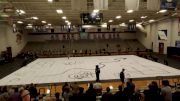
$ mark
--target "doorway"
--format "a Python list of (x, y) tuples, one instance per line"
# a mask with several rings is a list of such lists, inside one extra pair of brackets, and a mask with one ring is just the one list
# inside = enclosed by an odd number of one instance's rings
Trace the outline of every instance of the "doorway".
[(159, 43), (159, 54), (164, 54), (164, 43)]

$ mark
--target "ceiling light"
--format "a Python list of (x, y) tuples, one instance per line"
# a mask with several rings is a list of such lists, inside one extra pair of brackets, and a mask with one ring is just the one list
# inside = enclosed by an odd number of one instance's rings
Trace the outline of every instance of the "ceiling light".
[(50, 1), (50, 3), (54, 1), (52, 0), (48, 0), (49, 3)]
[(48, 26), (49, 26), (53, 25), (49, 23)]
[(108, 22), (113, 22), (113, 20), (109, 20)]
[(106, 28), (107, 26), (107, 24), (102, 24), (101, 27)]
[(143, 19), (147, 18), (147, 16), (141, 16), (141, 19)]
[(25, 14), (26, 12), (23, 10), (21, 10), (17, 9), (16, 12), (21, 15)]
[(92, 25), (82, 25), (82, 28), (92, 28), (94, 26)]
[(36, 17), (31, 17), (31, 19), (38, 20), (40, 18)]
[(148, 21), (150, 22), (150, 23), (155, 21), (156, 20), (152, 19)]
[(68, 22), (67, 25), (71, 25), (71, 22)]
[(116, 16), (116, 19), (120, 19), (122, 17), (120, 16)]
[(133, 18), (132, 20), (129, 20), (129, 22), (134, 22)]
[(32, 24), (28, 24), (28, 26), (32, 26)]
[(164, 13), (168, 11), (165, 9), (161, 10), (160, 9), (159, 13)]
[(121, 23), (120, 25), (119, 23), (119, 26), (124, 27), (126, 27), (126, 24), (125, 23)]
[(127, 10), (127, 13), (133, 13), (135, 11), (133, 10)]
[(20, 21), (17, 21), (17, 23), (22, 24), (24, 22)]
[(55, 11), (59, 14), (62, 14), (64, 12), (60, 9)]
[(70, 21), (66, 20), (64, 21), (67, 23)]
[(40, 21), (43, 23), (48, 23), (45, 21)]
[(93, 13), (98, 13), (99, 11), (100, 10), (97, 9), (93, 10)]
[(103, 25), (107, 25), (107, 23), (103, 23)]
[(67, 17), (65, 16), (63, 16), (62, 19), (67, 19)]
[(26, 26), (27, 29), (30, 29), (34, 26), (31, 25)]
[(9, 15), (5, 14), (1, 14), (3, 15), (0, 15), (2, 17), (9, 17)]

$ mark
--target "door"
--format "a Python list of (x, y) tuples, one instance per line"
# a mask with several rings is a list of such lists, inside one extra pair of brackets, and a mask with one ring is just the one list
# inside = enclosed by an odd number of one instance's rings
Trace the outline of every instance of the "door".
[(159, 43), (159, 54), (164, 54), (164, 43)]

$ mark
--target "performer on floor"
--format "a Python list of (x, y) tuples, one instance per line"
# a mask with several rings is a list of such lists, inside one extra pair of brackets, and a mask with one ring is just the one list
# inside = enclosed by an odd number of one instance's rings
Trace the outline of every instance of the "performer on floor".
[(120, 71), (120, 78), (123, 85), (124, 83), (125, 77), (124, 73), (125, 69), (122, 69), (121, 73)]
[(98, 65), (96, 65), (95, 74), (96, 72), (96, 82), (97, 82), (101, 81), (99, 79), (100, 72), (100, 69)]

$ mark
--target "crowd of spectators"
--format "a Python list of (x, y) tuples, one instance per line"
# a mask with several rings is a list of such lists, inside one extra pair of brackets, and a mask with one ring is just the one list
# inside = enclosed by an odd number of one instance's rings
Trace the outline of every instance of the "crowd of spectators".
[(55, 93), (55, 95), (48, 98), (44, 97), (38, 97), (40, 96), (36, 88), (36, 85), (32, 84), (29, 86), (23, 87), (17, 88), (19, 87), (9, 87), (3, 86), (5, 87), (0, 87), (0, 101), (96, 101), (99, 99), (96, 98), (100, 96), (99, 100), (101, 101), (179, 101), (180, 97), (180, 92), (177, 91), (173, 93), (170, 85), (168, 80), (164, 80), (162, 81), (162, 85), (163, 86), (159, 87), (156, 81), (152, 81), (148, 86), (148, 88), (142, 91), (137, 89), (136, 90), (135, 83), (133, 83), (132, 79), (129, 79), (126, 83), (126, 85), (122, 85), (124, 84), (118, 86), (118, 91), (114, 92), (111, 91), (113, 90), (109, 87), (106, 88), (106, 91), (101, 93), (100, 95), (98, 94), (94, 84), (90, 83), (89, 88), (85, 91), (84, 92), (84, 88), (79, 86), (78, 83), (65, 83), (62, 87), (62, 93), (60, 94), (59, 92)]

